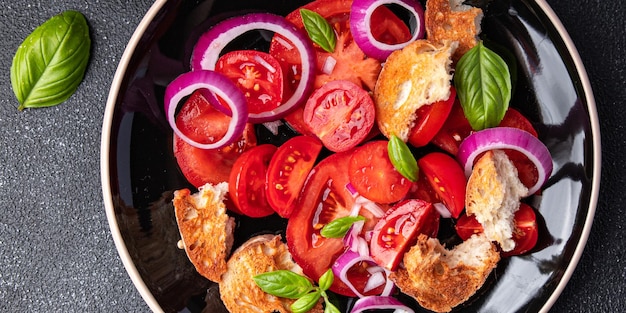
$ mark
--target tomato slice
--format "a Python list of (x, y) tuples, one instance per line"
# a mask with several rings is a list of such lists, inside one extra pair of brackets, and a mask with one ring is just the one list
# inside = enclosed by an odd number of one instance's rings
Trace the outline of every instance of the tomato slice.
[[(346, 169), (351, 156), (346, 152), (333, 154), (319, 162), (311, 171), (309, 176), (297, 201), (296, 208), (293, 212), (287, 224), (286, 237), (289, 249), (294, 259), (302, 268), (305, 274), (313, 280), (318, 281), (322, 274), (333, 266), (335, 261), (345, 250), (342, 238), (325, 238), (320, 235), (320, 230), (328, 223), (338, 218), (348, 216), (356, 200), (345, 186), (350, 182)], [(348, 278), (358, 290), (363, 290), (370, 275), (363, 267), (355, 266), (349, 271)], [(351, 289), (339, 279), (335, 279), (329, 290), (347, 296), (355, 296)], [(366, 293), (370, 295), (382, 292), (382, 288)]]
[(351, 184), (358, 193), (364, 197), (375, 202), (386, 204), (396, 202), (404, 198), (411, 188), (412, 183), (398, 172), (390, 161), (387, 146), (389, 141), (383, 140), (378, 140), (369, 142), (353, 150), (348, 169)]
[(322, 148), (322, 144), (316, 138), (308, 136), (297, 136), (288, 140), (278, 148), (276, 152), (270, 161), (267, 173), (267, 180), (266, 193), (268, 202), (275, 212), (277, 212), (281, 217), (288, 218), (290, 217), (294, 208), (295, 201), (298, 197), (306, 179), (316, 160)]
[[(516, 244), (514, 249), (510, 251), (500, 253), (504, 257), (524, 254), (534, 248), (538, 240), (538, 226), (535, 213), (533, 208), (527, 204), (521, 202), (519, 209), (514, 216), (514, 224), (513, 239)], [(473, 215), (468, 216), (464, 214), (457, 220), (455, 228), (457, 233), (461, 239), (466, 240), (474, 234), (478, 234), (483, 232), (483, 228)]]
[[(229, 181), (230, 172), (236, 159), (247, 149), (256, 146), (257, 141), (253, 126), (249, 123), (240, 139), (230, 145), (217, 149), (203, 150), (190, 145), (178, 137), (174, 135), (174, 156), (183, 175), (190, 183), (196, 187), (209, 183), (215, 184)], [(209, 143), (218, 140), (227, 132), (230, 118), (214, 108), (200, 92), (194, 92), (185, 102), (176, 118), (177, 125), (186, 135), (197, 141)]]
[(457, 218), (461, 213), (464, 208), (466, 185), (467, 181), (463, 170), (460, 164), (453, 158), (447, 154), (440, 152), (433, 152), (424, 156), (418, 160), (418, 166), (428, 180), (435, 191), (438, 197), (448, 209), (453, 217)]
[(443, 126), (451, 111), (456, 98), (456, 91), (454, 87), (451, 88), (449, 99), (436, 102), (429, 105), (425, 105), (417, 109), (415, 125), (410, 132), (408, 142), (415, 147), (421, 147), (427, 145), (435, 136)]
[(375, 108), (373, 100), (365, 90), (349, 81), (337, 80), (328, 83), (315, 91), (306, 103), (303, 116), (305, 122), (317, 137), (321, 140), (325, 147), (334, 152), (342, 152), (352, 149), (366, 138), (372, 129), (375, 121)]
[(215, 71), (222, 73), (230, 79), (243, 92), (248, 104), (249, 113), (260, 113), (272, 110), (280, 106), (283, 98), (283, 74), (282, 69), (277, 60), (268, 53), (251, 50), (237, 50), (225, 54), (220, 57), (216, 64)]
[(253, 218), (268, 216), (274, 213), (274, 211), (267, 201), (265, 192), (266, 186), (266, 173), (271, 159), (277, 149), (273, 144), (263, 144), (252, 148), (242, 153), (240, 157), (236, 160), (230, 173), (229, 182), (229, 194), (232, 201), (242, 214)]
[[(327, 82), (335, 80), (345, 80), (350, 81), (368, 90), (373, 90), (377, 78), (381, 69), (381, 64), (378, 60), (366, 57), (364, 53), (353, 40), (350, 30), (349, 21), (349, 15), (352, 1), (334, 0), (318, 0), (309, 3), (287, 15), (286, 19), (304, 31), (304, 25), (299, 11), (303, 8), (316, 12), (326, 19), (335, 30), (337, 37), (337, 43), (334, 53), (329, 53), (316, 46), (317, 64), (317, 75), (315, 81), (315, 88), (319, 88)], [(381, 6), (372, 12), (371, 23), (377, 26), (372, 28), (373, 36), (383, 42), (390, 44), (405, 42), (411, 38), (411, 32), (404, 22), (389, 9)], [(299, 53), (289, 45), (285, 38), (279, 35), (275, 35), (271, 43), (269, 53), (275, 57), (282, 66), (286, 85), (285, 98), (292, 93), (300, 79), (301, 71), (301, 63)], [(284, 118), (294, 129), (302, 134), (311, 134), (305, 125), (301, 124), (303, 108), (299, 108)], [(327, 69), (327, 62), (334, 63), (331, 70)]]
[(425, 234), (431, 237), (436, 237), (438, 232), (440, 215), (434, 208), (431, 203), (417, 199), (411, 199), (400, 202), (390, 209), (386, 213), (379, 221), (374, 228), (370, 245), (370, 253), (376, 262), (389, 270), (394, 271), (403, 257), (406, 250), (415, 243), (419, 234)]

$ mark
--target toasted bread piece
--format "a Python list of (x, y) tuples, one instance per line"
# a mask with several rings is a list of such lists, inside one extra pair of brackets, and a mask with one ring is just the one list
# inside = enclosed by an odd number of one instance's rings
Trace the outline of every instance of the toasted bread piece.
[[(253, 277), (261, 273), (279, 270), (290, 270), (303, 276), (302, 270), (292, 259), (287, 247), (278, 235), (260, 235), (250, 239), (235, 251), (227, 263), (228, 269), (219, 285), (221, 298), (227, 309), (231, 312), (245, 313), (274, 312), (291, 312), (290, 306), (295, 300), (277, 297), (263, 292), (254, 282)], [(323, 312), (320, 302), (311, 312)]]
[(495, 245), (483, 235), (474, 235), (451, 250), (447, 250), (437, 239), (421, 234), (418, 238), (417, 244), (410, 249), (403, 258), (404, 266), (390, 274), (390, 278), (395, 282), (402, 292), (415, 298), (422, 307), (437, 312), (449, 312), (456, 306), (464, 302), (477, 292), (485, 282), (490, 273), (496, 266), (500, 259), (500, 255)]
[(224, 182), (216, 185), (208, 184), (200, 187), (197, 193), (191, 194), (190, 190), (184, 189), (175, 191), (173, 201), (176, 219), (184, 248), (190, 260), (200, 274), (213, 282), (219, 282), (223, 273), (226, 272), (226, 260), (233, 246), (233, 233), (235, 226), (234, 218), (229, 217), (226, 213), (226, 208), (223, 201), (228, 189), (228, 184)]
[(448, 40), (457, 41), (459, 44), (452, 57), (455, 62), (459, 60), (461, 56), (477, 44), (478, 36), (481, 31), (481, 23), (483, 16), (482, 9), (463, 4), (463, 0), (427, 0), (424, 15), (425, 21), (426, 35), (428, 39), (434, 42), (438, 42)]
[(451, 62), (451, 56), (457, 45), (455, 42), (447, 41), (435, 43), (425, 40), (417, 40), (400, 50), (394, 51), (387, 59), (377, 81), (374, 92), (374, 97), (376, 109), (376, 118), (380, 131), (389, 138), (394, 134), (406, 142), (416, 119), (416, 112), (421, 106), (426, 105), (449, 98), (452, 75)]
[(467, 214), (474, 215), (481, 225), (487, 238), (498, 243), (503, 251), (510, 251), (516, 246), (512, 238), (514, 227), (514, 214), (519, 209), (520, 199), (526, 195), (528, 190), (519, 179), (516, 167), (511, 162), (505, 152), (498, 150), (492, 150), (485, 153), (475, 164), (466, 188), (466, 198), (465, 202)]

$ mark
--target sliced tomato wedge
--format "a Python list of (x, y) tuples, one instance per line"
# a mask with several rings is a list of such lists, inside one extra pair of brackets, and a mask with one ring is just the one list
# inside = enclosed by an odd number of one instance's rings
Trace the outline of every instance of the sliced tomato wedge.
[[(326, 238), (320, 235), (320, 231), (325, 225), (334, 220), (349, 215), (355, 202), (354, 198), (346, 186), (350, 182), (346, 169), (351, 158), (348, 152), (333, 154), (321, 161), (312, 169), (287, 225), (286, 236), (288, 247), (294, 259), (302, 268), (305, 274), (313, 280), (318, 281), (322, 274), (332, 267), (335, 261), (345, 250), (342, 238)], [(365, 267), (355, 266), (348, 272), (348, 278), (358, 290), (363, 290), (371, 274), (365, 270)], [(330, 289), (339, 294), (354, 297), (355, 295), (348, 286), (339, 279), (335, 279)], [(381, 294), (383, 286), (365, 294), (369, 295)], [(369, 218), (366, 210), (361, 210), (360, 214)]]
[[(538, 240), (538, 226), (535, 213), (533, 208), (527, 204), (521, 202), (519, 210), (514, 214), (514, 224), (513, 239), (516, 245), (514, 249), (510, 251), (500, 253), (504, 257), (519, 255), (526, 253), (534, 248)], [(464, 214), (456, 221), (455, 230), (461, 239), (466, 240), (474, 234), (479, 234), (483, 232), (482, 226), (473, 215), (468, 215)]]
[(288, 140), (279, 147), (270, 161), (267, 173), (267, 180), (266, 193), (268, 202), (275, 212), (277, 212), (281, 217), (288, 218), (291, 216), (295, 202), (299, 195), (303, 185), (319, 154), (322, 148), (321, 142), (316, 138), (309, 136), (297, 136)]
[(454, 87), (451, 88), (449, 99), (436, 102), (429, 105), (425, 105), (417, 109), (415, 125), (410, 132), (408, 142), (415, 147), (421, 147), (427, 145), (435, 136), (443, 126), (451, 111), (456, 98), (456, 91)]
[(252, 148), (242, 153), (240, 157), (236, 160), (231, 171), (229, 179), (229, 194), (230, 198), (242, 214), (253, 218), (268, 216), (274, 213), (274, 211), (267, 201), (265, 192), (266, 188), (266, 173), (271, 159), (277, 149), (273, 144), (263, 144)]
[(396, 170), (389, 158), (387, 145), (389, 141), (383, 140), (379, 140), (369, 142), (353, 150), (348, 169), (350, 182), (354, 188), (359, 194), (368, 199), (375, 202), (388, 204), (399, 201), (404, 198), (411, 188), (412, 183)]
[(260, 113), (272, 110), (280, 106), (283, 98), (283, 76), (282, 69), (277, 60), (268, 53), (251, 50), (236, 50), (225, 54), (220, 57), (216, 64), (215, 71), (222, 73), (230, 79), (243, 92), (248, 104), (249, 113)]
[[(350, 81), (368, 90), (372, 91), (381, 69), (381, 63), (376, 59), (368, 58), (353, 40), (350, 30), (349, 21), (349, 15), (352, 1), (336, 0), (318, 0), (309, 3), (287, 15), (285, 18), (304, 31), (304, 27), (299, 10), (303, 8), (316, 12), (326, 19), (334, 29), (337, 36), (335, 52), (329, 53), (316, 46), (317, 62), (316, 66), (318, 75), (315, 80), (315, 88), (319, 88), (327, 82), (335, 80), (345, 80)], [(389, 9), (381, 5), (372, 13), (371, 24), (377, 26), (372, 28), (374, 37), (383, 42), (390, 44), (405, 42), (411, 38), (411, 32), (404, 22)], [(282, 66), (286, 84), (285, 97), (289, 95), (300, 80), (301, 70), (301, 61), (298, 53), (285, 38), (276, 34), (271, 43), (269, 53), (275, 57)], [(303, 107), (284, 117), (290, 126), (302, 134), (311, 134), (305, 125), (300, 123)]]
[(440, 152), (433, 152), (424, 156), (418, 160), (418, 166), (430, 183), (438, 197), (448, 209), (453, 217), (457, 218), (464, 209), (465, 193), (467, 181), (463, 170), (460, 164), (453, 158), (447, 154)]
[(425, 234), (431, 237), (436, 237), (438, 232), (440, 215), (433, 207), (431, 203), (417, 199), (411, 199), (400, 202), (387, 211), (385, 215), (380, 219), (373, 230), (372, 237), (370, 244), (370, 253), (375, 261), (381, 266), (393, 271), (397, 268), (407, 249), (415, 243), (419, 234)]
[[(249, 123), (240, 139), (228, 146), (217, 149), (203, 150), (190, 145), (178, 137), (174, 135), (174, 156), (183, 175), (193, 186), (198, 187), (208, 183), (216, 184), (229, 181), (230, 173), (234, 163), (239, 156), (249, 148), (256, 146), (257, 141), (253, 126)], [(215, 109), (199, 91), (193, 93), (182, 106), (180, 111), (176, 118), (177, 125), (186, 135), (199, 142), (212, 143), (224, 136), (228, 128), (230, 117)]]
[(371, 96), (362, 88), (349, 81), (337, 80), (328, 83), (315, 91), (306, 103), (303, 115), (304, 121), (316, 136), (321, 140), (325, 147), (334, 152), (342, 152), (352, 149), (366, 138), (372, 129), (375, 121), (375, 107)]

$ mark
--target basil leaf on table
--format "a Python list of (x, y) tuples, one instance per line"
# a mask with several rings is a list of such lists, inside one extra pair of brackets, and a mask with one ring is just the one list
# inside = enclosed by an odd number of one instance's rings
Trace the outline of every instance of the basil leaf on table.
[(323, 16), (313, 11), (305, 9), (301, 9), (300, 12), (304, 26), (304, 27), (312, 41), (317, 44), (326, 51), (331, 53), (334, 52), (336, 44), (336, 36), (333, 28)]
[(508, 108), (512, 89), (510, 73), (506, 62), (496, 53), (484, 46), (482, 41), (461, 57), (457, 64), (454, 79), (455, 88), (465, 115), (473, 129), (478, 130), (497, 126), (501, 121)]
[(76, 11), (66, 11), (51, 18), (35, 29), (23, 42), (16, 51), (11, 68), (11, 81), (13, 90), (19, 103), (18, 109), (46, 107), (57, 105), (68, 99), (76, 90), (78, 86), (83, 79), (89, 58), (91, 42), (88, 26), (84, 16)]
[(292, 299), (297, 299), (305, 295), (310, 291), (315, 289), (311, 282), (307, 278), (287, 270), (278, 270), (276, 271), (268, 272), (257, 275), (253, 277), (255, 283), (265, 292), (280, 297)]
[(407, 144), (398, 137), (396, 135), (392, 135), (388, 143), (388, 152), (389, 158), (395, 169), (403, 176), (412, 182), (417, 181), (418, 177), (419, 170), (416, 160)]
[(348, 216), (339, 218), (332, 221), (327, 224), (321, 229), (320, 233), (323, 237), (328, 238), (340, 238), (344, 237), (347, 232), (354, 223), (358, 221), (365, 220), (365, 217), (361, 216)]

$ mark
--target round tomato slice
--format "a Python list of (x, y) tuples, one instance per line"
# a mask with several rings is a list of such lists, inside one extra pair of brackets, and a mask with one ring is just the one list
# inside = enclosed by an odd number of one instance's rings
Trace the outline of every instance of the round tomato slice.
[(417, 199), (411, 199), (400, 202), (390, 209), (386, 213), (379, 221), (374, 228), (370, 245), (370, 253), (376, 262), (389, 270), (394, 271), (397, 267), (404, 255), (405, 251), (415, 243), (419, 234), (425, 234), (431, 237), (436, 237), (438, 232), (440, 215), (433, 207), (431, 203)]
[[(326, 238), (320, 235), (320, 231), (325, 225), (334, 220), (349, 215), (355, 202), (354, 198), (346, 186), (349, 181), (346, 169), (351, 156), (345, 152), (333, 154), (319, 162), (311, 171), (309, 176), (297, 201), (297, 205), (288, 222), (286, 232), (287, 245), (294, 259), (302, 268), (305, 274), (313, 280), (318, 281), (322, 274), (331, 268), (337, 258), (342, 255), (345, 249), (342, 238)], [(355, 266), (348, 272), (348, 278), (358, 290), (363, 290), (370, 275), (362, 266)], [(339, 279), (334, 279), (330, 290), (339, 294), (355, 297), (355, 293)], [(382, 287), (366, 294), (371, 295), (382, 292)], [(360, 214), (367, 217), (366, 210), (361, 210)]]
[[(502, 256), (505, 257), (524, 254), (534, 248), (538, 240), (538, 226), (534, 209), (527, 204), (521, 202), (519, 209), (514, 216), (514, 224), (513, 239), (516, 244), (513, 250), (506, 252), (502, 252)], [(466, 240), (474, 234), (478, 234), (483, 232), (482, 226), (473, 215), (468, 216), (464, 214), (457, 220), (455, 228), (457, 233), (461, 239)]]
[(269, 205), (282, 217), (289, 218), (294, 210), (295, 201), (299, 195), (306, 179), (316, 160), (322, 148), (322, 144), (316, 138), (308, 136), (297, 136), (288, 140), (278, 148), (276, 152), (270, 161), (267, 173), (267, 180), (266, 193)]
[[(200, 149), (190, 145), (175, 135), (173, 152), (182, 173), (189, 182), (196, 187), (209, 183), (215, 184), (229, 181), (230, 172), (236, 159), (247, 149), (256, 146), (257, 141), (253, 126), (249, 123), (240, 139), (230, 145), (217, 149)], [(186, 135), (197, 141), (209, 143), (218, 140), (225, 134), (228, 127), (230, 118), (214, 108), (200, 92), (194, 92), (185, 102), (176, 118), (177, 125)]]
[(387, 145), (389, 141), (383, 140), (378, 140), (369, 142), (353, 150), (348, 169), (351, 184), (358, 193), (364, 197), (372, 201), (386, 204), (396, 202), (404, 198), (411, 188), (412, 183), (396, 170), (389, 158)]
[(282, 69), (277, 60), (268, 53), (251, 50), (236, 50), (223, 55), (217, 60), (215, 71), (222, 73), (230, 79), (243, 92), (248, 104), (249, 112), (255, 114), (272, 110), (280, 106), (283, 98), (283, 76)]
[(447, 154), (440, 152), (433, 152), (424, 156), (418, 160), (418, 167), (424, 174), (435, 191), (438, 197), (448, 209), (453, 217), (456, 218), (460, 215), (465, 205), (466, 178), (463, 170), (460, 164), (453, 158)]
[[(320, 47), (316, 46), (317, 62), (316, 66), (318, 74), (315, 81), (315, 88), (319, 88), (327, 82), (335, 80), (345, 80), (350, 81), (368, 90), (373, 90), (377, 78), (382, 67), (378, 60), (366, 57), (364, 53), (353, 40), (350, 30), (349, 21), (349, 15), (352, 1), (336, 0), (318, 0), (309, 3), (287, 15), (286, 19), (305, 32), (300, 12), (302, 8), (314, 11), (326, 19), (334, 29), (337, 36), (336, 49), (331, 53), (327, 52)], [(381, 6), (372, 12), (371, 23), (377, 27), (372, 28), (373, 36), (383, 42), (390, 44), (405, 42), (411, 38), (411, 32), (404, 22), (389, 9)], [(285, 38), (279, 35), (275, 35), (271, 43), (269, 53), (277, 59), (283, 68), (283, 73), (286, 85), (285, 97), (291, 94), (300, 79), (301, 71), (301, 63), (299, 54)], [(284, 118), (294, 129), (302, 134), (311, 134), (305, 125), (301, 124), (303, 108), (299, 108)]]
[(266, 173), (271, 159), (277, 149), (273, 144), (262, 144), (245, 151), (241, 155), (235, 162), (230, 173), (229, 184), (229, 194), (232, 201), (242, 214), (253, 218), (268, 216), (275, 212), (268, 204), (265, 193), (266, 185)]
[(416, 114), (417, 118), (415, 122), (415, 126), (410, 130), (408, 142), (415, 147), (421, 147), (427, 145), (435, 136), (443, 126), (451, 111), (456, 97), (456, 91), (454, 87), (451, 88), (449, 99), (436, 102), (429, 105), (425, 105), (419, 108)]
[(334, 152), (342, 152), (352, 149), (366, 138), (372, 129), (375, 119), (375, 108), (373, 100), (364, 89), (348, 81), (337, 80), (328, 83), (315, 91), (306, 103), (303, 116), (305, 122), (317, 137), (321, 140), (325, 147)]

